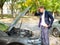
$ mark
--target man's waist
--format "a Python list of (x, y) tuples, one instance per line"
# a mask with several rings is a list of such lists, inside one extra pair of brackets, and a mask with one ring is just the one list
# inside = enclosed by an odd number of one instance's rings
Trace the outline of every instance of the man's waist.
[(46, 25), (40, 25), (46, 27), (47, 23)]
[(45, 26), (47, 24), (44, 22), (42, 22), (39, 24)]

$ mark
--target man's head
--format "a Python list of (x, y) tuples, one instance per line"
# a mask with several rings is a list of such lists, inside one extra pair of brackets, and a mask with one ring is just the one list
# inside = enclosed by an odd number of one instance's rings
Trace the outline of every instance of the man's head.
[(43, 13), (45, 9), (44, 6), (40, 6), (39, 8), (39, 12)]

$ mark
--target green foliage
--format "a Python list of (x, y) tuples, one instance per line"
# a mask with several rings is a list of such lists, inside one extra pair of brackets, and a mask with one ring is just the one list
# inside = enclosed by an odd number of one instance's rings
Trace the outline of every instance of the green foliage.
[(2, 8), (6, 0), (0, 0), (0, 8)]
[(2, 31), (6, 31), (8, 28), (8, 26), (2, 23), (0, 23), (0, 30)]
[(0, 5), (1, 15), (2, 20), (3, 18), (3, 6), (6, 0), (0, 0)]
[(58, 11), (59, 13), (60, 11), (59, 12), (60, 9), (60, 4), (59, 0), (57, 1), (58, 0), (54, 0), (50, 1), (50, 2), (49, 6), (51, 11), (54, 12)]
[(21, 0), (19, 3), (17, 3), (19, 7), (20, 5), (20, 9), (24, 10), (25, 8), (30, 6), (31, 5), (32, 6), (30, 10), (32, 12), (36, 11), (39, 6), (40, 8), (41, 4), (42, 6), (43, 4), (47, 11), (48, 10), (54, 12), (58, 11), (59, 13), (60, 11), (60, 0), (25, 0), (25, 2)]

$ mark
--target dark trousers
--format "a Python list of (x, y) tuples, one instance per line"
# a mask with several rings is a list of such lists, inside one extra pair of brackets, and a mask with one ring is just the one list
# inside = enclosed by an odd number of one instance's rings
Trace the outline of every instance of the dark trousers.
[(41, 45), (49, 45), (49, 31), (47, 27), (41, 26)]

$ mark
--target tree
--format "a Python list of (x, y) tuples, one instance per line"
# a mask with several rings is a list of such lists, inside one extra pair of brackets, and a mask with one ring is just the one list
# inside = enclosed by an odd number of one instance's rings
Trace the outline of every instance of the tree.
[(47, 10), (53, 12), (53, 17), (55, 14), (55, 12), (60, 12), (60, 0), (56, 1), (58, 0), (41, 0), (39, 1), (41, 6), (42, 4), (46, 9)]
[(19, 1), (17, 0), (11, 0), (12, 4), (11, 2), (11, 11), (12, 17), (14, 17), (14, 13), (13, 15), (14, 11), (14, 8), (15, 2)]
[(11, 11), (12, 19), (14, 16), (14, 10), (15, 6), (14, 8), (16, 2), (19, 0), (6, 0), (6, 2), (7, 2), (11, 1), (9, 7), (9, 8)]
[(19, 0), (8, 0), (8, 2), (11, 1), (10, 6), (10, 7), (12, 18), (14, 17), (14, 7), (15, 3)]
[(21, 0), (17, 3), (18, 5), (18, 6), (22, 12), (26, 7), (33, 6), (30, 8), (30, 12), (35, 12), (39, 6), (40, 7), (42, 4), (46, 9), (47, 10), (53, 12), (53, 16), (56, 11), (59, 12), (60, 12), (60, 7), (59, 3), (60, 5), (60, 0), (56, 1), (58, 0)]
[(18, 4), (17, 8), (21, 9), (19, 10), (22, 11), (27, 7), (25, 3), (27, 1), (25, 0), (19, 0), (21, 1), (17, 2), (17, 6)]
[(59, 1), (55, 0), (51, 0), (50, 2), (49, 0), (49, 6), (48, 4), (49, 9), (47, 10), (51, 10), (49, 11), (53, 12), (53, 18), (55, 14), (55, 12), (60, 12), (60, 1), (59, 3), (60, 0)]
[[(60, 2), (56, 0), (53, 0), (52, 3), (54, 5), (52, 5), (53, 17), (55, 14), (53, 13), (57, 12), (60, 12)], [(53, 7), (54, 7), (54, 8), (53, 9)]]
[(1, 14), (1, 18), (3, 18), (3, 6), (6, 0), (0, 0), (0, 6)]

